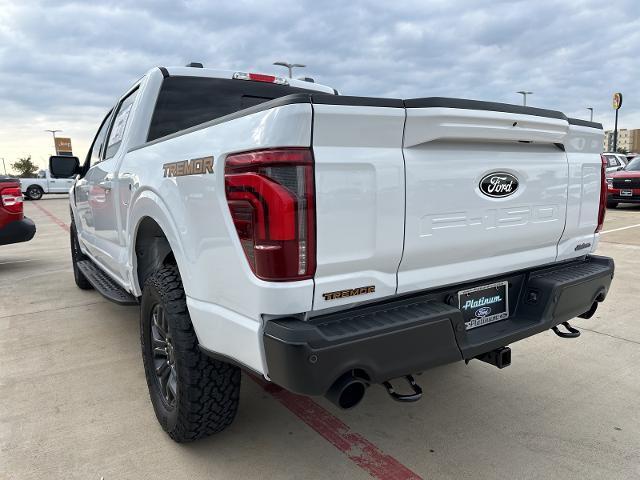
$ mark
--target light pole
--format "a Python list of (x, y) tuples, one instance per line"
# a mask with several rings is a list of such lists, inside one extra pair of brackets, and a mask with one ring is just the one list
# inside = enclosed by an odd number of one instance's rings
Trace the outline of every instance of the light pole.
[(7, 175), (6, 166), (4, 157), (2, 157), (2, 161), (4, 170), (4, 174)]
[(523, 95), (523, 106), (527, 106), (527, 95), (530, 95), (534, 93), (530, 91), (526, 91), (522, 90), (522, 91), (515, 92)]
[(56, 156), (57, 154), (57, 149), (55, 144), (56, 134), (58, 132), (62, 132), (62, 130), (54, 129), (49, 129), (44, 131), (49, 132), (51, 132), (53, 137), (54, 143), (54, 149)]
[(55, 140), (57, 131), (58, 132), (62, 132), (62, 130), (56, 129), (52, 130), (50, 129), (48, 130), (44, 130), (47, 132), (51, 132), (54, 139), (55, 142)]
[(587, 107), (587, 110), (591, 111), (590, 112), (590, 121), (593, 122), (593, 107)]
[(307, 66), (303, 64), (291, 63), (290, 63), (279, 61), (278, 62), (274, 62), (273, 65), (283, 66), (287, 68), (289, 73), (289, 78), (292, 78), (293, 68), (303, 68)]

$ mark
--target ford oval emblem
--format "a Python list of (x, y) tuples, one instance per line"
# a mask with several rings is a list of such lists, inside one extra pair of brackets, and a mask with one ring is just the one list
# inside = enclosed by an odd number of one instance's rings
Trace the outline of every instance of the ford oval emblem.
[(486, 306), (484, 307), (482, 307), (477, 310), (476, 309), (475, 316), (478, 317), (484, 317), (488, 316), (491, 312), (491, 308)]
[(519, 185), (518, 179), (514, 175), (504, 172), (495, 172), (486, 175), (481, 179), (479, 187), (482, 193), (487, 196), (494, 198), (499, 198), (506, 197), (515, 193)]

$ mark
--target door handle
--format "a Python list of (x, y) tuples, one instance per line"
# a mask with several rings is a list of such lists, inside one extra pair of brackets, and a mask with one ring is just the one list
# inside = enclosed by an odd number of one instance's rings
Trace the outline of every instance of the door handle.
[(109, 180), (105, 180), (98, 183), (98, 186), (104, 189), (105, 190), (111, 190), (112, 188), (112, 182)]

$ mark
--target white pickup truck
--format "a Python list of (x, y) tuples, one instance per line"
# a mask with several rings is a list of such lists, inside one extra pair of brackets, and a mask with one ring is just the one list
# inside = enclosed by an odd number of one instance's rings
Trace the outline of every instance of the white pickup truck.
[(140, 305), (142, 353), (151, 400), (160, 424), (175, 441), (189, 441), (222, 430), (233, 421), (238, 405), (242, 368), (301, 395), (324, 395), (341, 408), (355, 407), (370, 385), (382, 384), (396, 401), (417, 401), (422, 391), (411, 375), (448, 362), (479, 359), (502, 368), (510, 364), (510, 343), (549, 330), (566, 339), (581, 333), (567, 322), (576, 316), (590, 317), (608, 292), (615, 268), (612, 259), (594, 255), (605, 213), (607, 188), (600, 151), (603, 133), (599, 124), (570, 119), (560, 112), (505, 104), (447, 98), (393, 99), (340, 96), (335, 90), (313, 83), (258, 74), (185, 67), (151, 69), (116, 102), (104, 119), (83, 165), (73, 158), (51, 157), (50, 168), (56, 176), (78, 175), (70, 199), (72, 215), (71, 240), (74, 276), (79, 288), (94, 288), (116, 303)]
[(51, 176), (48, 170), (41, 170), (38, 173), (36, 178), (21, 178), (20, 181), (22, 191), (25, 196), (31, 200), (40, 200), (45, 193), (50, 194), (67, 194), (75, 182), (75, 178), (56, 178)]

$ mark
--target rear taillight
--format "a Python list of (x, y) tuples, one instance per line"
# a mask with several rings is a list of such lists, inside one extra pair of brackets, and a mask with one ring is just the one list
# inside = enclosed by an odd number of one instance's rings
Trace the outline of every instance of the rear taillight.
[(601, 178), (600, 193), (599, 202), (598, 223), (595, 232), (596, 233), (600, 232), (603, 226), (606, 212), (606, 208), (608, 191), (608, 186), (606, 177), (607, 159), (601, 154)]
[(23, 213), (23, 198), (20, 187), (8, 187), (0, 190), (0, 198), (2, 206), (8, 211), (12, 213)]
[(248, 261), (254, 274), (261, 279), (272, 281), (287, 281), (313, 278), (316, 264), (315, 249), (315, 203), (313, 158), (309, 148), (284, 148), (243, 153), (227, 156), (225, 168), (225, 184), (227, 201), (236, 230)]

